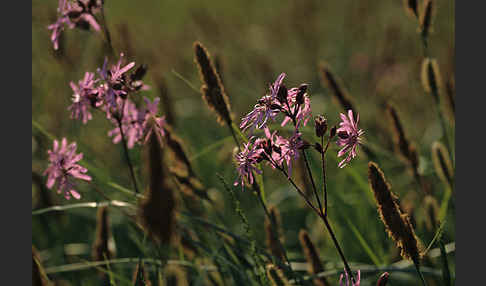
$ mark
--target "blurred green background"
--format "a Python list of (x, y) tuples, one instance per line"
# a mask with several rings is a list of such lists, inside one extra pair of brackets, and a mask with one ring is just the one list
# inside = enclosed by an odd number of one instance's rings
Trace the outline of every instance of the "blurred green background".
[[(404, 163), (394, 152), (391, 128), (383, 103), (391, 103), (396, 107), (408, 138), (416, 145), (420, 157), (420, 173), (432, 183), (435, 198), (441, 203), (445, 188), (435, 173), (431, 157), (431, 144), (444, 136), (435, 112), (433, 97), (424, 93), (420, 80), (421, 65), (424, 55), (416, 19), (406, 14), (402, 1), (118, 1), (105, 2), (106, 19), (116, 53), (124, 52), (129, 60), (148, 65), (149, 70), (144, 82), (153, 88), (139, 95), (153, 98), (165, 91), (171, 100), (161, 110), (170, 109), (173, 115), (175, 132), (186, 141), (189, 154), (199, 177), (217, 203), (218, 212), (226, 220), (220, 221), (214, 210), (208, 210), (208, 220), (225, 225), (235, 233), (243, 234), (244, 230), (227, 194), (216, 175), (221, 173), (230, 185), (237, 176), (231, 158), (234, 145), (227, 128), (221, 127), (191, 85), (199, 89), (201, 84), (193, 57), (193, 42), (197, 40), (204, 44), (217, 62), (236, 122), (248, 112), (281, 72), (288, 74), (284, 82), (289, 87), (308, 82), (313, 114), (324, 114), (332, 125), (337, 124), (341, 107), (332, 100), (331, 91), (322, 85), (318, 65), (320, 61), (328, 62), (349, 91), (361, 118), (360, 127), (365, 130), (366, 143), (378, 156), (377, 160), (397, 195), (413, 207), (417, 234), (427, 246), (436, 230), (427, 229), (422, 195)], [(47, 25), (56, 21), (57, 1), (34, 0), (32, 10), (32, 117), (33, 121), (32, 164), (33, 174), (42, 174), (47, 165), (47, 151), (53, 144), (37, 129), (37, 124), (53, 136), (78, 142), (78, 147), (96, 174), (94, 183), (113, 199), (126, 200), (127, 196), (112, 188), (105, 188), (109, 181), (131, 189), (131, 184), (121, 145), (112, 143), (106, 133), (114, 127), (99, 113), (86, 125), (70, 119), (68, 109), (72, 93), (68, 82), (80, 80), (86, 71), (93, 72), (102, 65), (106, 52), (102, 34), (91, 31), (64, 30), (59, 52), (53, 50)], [(378, 215), (367, 180), (367, 157), (363, 152), (345, 169), (337, 169), (337, 147), (333, 145), (328, 161), (328, 185), (331, 222), (348, 258), (352, 263), (373, 265), (373, 261), (358, 240), (354, 229), (360, 233), (383, 266), (401, 260), (393, 242), (387, 235)], [(32, 217), (33, 243), (40, 251), (45, 268), (91, 259), (89, 248), (94, 240), (96, 220), (96, 209), (78, 209), (61, 213), (40, 215)], [(322, 224), (307, 208), (282, 177), (266, 166), (264, 176), (268, 204), (277, 207), (281, 213), (286, 246), (291, 260), (305, 261), (298, 239), (299, 229), (307, 229), (329, 269), (341, 261)], [(429, 43), (431, 56), (437, 59), (444, 82), (454, 77), (454, 1), (438, 1)], [(117, 209), (109, 208), (117, 257), (136, 257), (141, 252), (135, 241), (143, 238)], [(264, 213), (250, 191), (241, 192), (235, 188), (259, 246), (265, 247), (263, 224)], [(32, 210), (46, 207), (46, 201), (52, 204), (70, 204), (52, 190), (43, 189), (44, 177), (32, 183)], [(73, 285), (98, 285), (96, 269), (48, 274), (53, 278), (67, 280)], [(129, 153), (136, 163), (137, 175), (145, 182), (143, 151), (138, 146)], [(79, 184), (83, 202), (105, 200), (89, 184)], [(446, 243), (454, 241), (454, 208), (449, 207), (444, 239)], [(411, 275), (391, 275), (390, 285), (410, 285), (418, 281), (413, 271)], [(113, 269), (130, 280), (134, 265)], [(375, 285), (378, 274), (363, 275), (363, 285)], [(65, 245), (78, 244), (79, 253), (67, 254)], [(427, 266), (441, 270), (438, 258), (426, 262)], [(319, 174), (318, 156), (314, 153), (311, 166)], [(311, 137), (313, 124), (309, 124), (307, 130)], [(332, 276), (333, 285), (337, 285), (338, 276)], [(453, 124), (449, 124), (449, 131), (453, 136)], [(454, 271), (453, 254), (449, 260)], [(182, 80), (177, 74), (182, 75), (190, 84)]]

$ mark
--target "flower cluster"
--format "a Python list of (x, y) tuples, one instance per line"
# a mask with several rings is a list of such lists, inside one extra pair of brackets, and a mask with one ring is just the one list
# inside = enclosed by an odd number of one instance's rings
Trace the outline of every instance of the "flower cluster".
[[(299, 131), (299, 126), (306, 125), (311, 115), (310, 102), (307, 92), (307, 85), (303, 84), (299, 87), (288, 90), (282, 83), (286, 73), (282, 73), (269, 88), (270, 92), (262, 97), (254, 107), (254, 109), (243, 118), (240, 127), (243, 130), (249, 130), (251, 134), (256, 129), (263, 129), (265, 134), (265, 138), (258, 138), (252, 137), (249, 143), (245, 144), (243, 151), (236, 155), (237, 169), (239, 176), (234, 185), (242, 184), (242, 188), (245, 177), (249, 183), (253, 183), (253, 171), (260, 172), (256, 166), (259, 162), (265, 160), (274, 168), (278, 168), (283, 170), (284, 162), (287, 167), (289, 177), (292, 171), (292, 162), (299, 158), (299, 150), (309, 146), (302, 140), (302, 135)], [(283, 126), (290, 121), (294, 122), (295, 129), (292, 135), (287, 138), (278, 135), (277, 131), (271, 132), (267, 124), (270, 118), (273, 122), (280, 113), (284, 113), (284, 118), (281, 124)]]
[(135, 66), (135, 62), (124, 63), (124, 56), (122, 52), (117, 63), (108, 68), (108, 61), (106, 58), (102, 67), (97, 69), (98, 78), (95, 78), (95, 73), (86, 72), (84, 78), (76, 84), (73, 82), (70, 83), (73, 93), (72, 103), (68, 108), (71, 112), (71, 118), (80, 120), (85, 124), (92, 119), (91, 109), (98, 109), (104, 111), (108, 119), (115, 125), (114, 129), (108, 132), (108, 136), (113, 137), (113, 142), (117, 143), (121, 141), (123, 136), (127, 139), (127, 148), (133, 148), (136, 142), (145, 141), (154, 132), (161, 143), (164, 133), (165, 117), (157, 117), (159, 98), (154, 99), (153, 104), (149, 100), (145, 98), (146, 107), (138, 109), (128, 96), (131, 93), (150, 88), (141, 81), (146, 72), (146, 68), (143, 64), (129, 74), (127, 73)]
[(75, 1), (65, 0), (59, 0), (58, 12), (59, 16), (56, 22), (48, 26), (48, 30), (52, 30), (51, 40), (56, 51), (59, 47), (59, 42), (58, 44), (59, 37), (66, 26), (70, 29), (76, 28), (87, 29), (92, 28), (96, 31), (100, 31), (101, 29), (94, 15), (100, 11), (102, 3), (102, 0), (79, 0)]
[(48, 176), (47, 182), (46, 186), (50, 189), (57, 183), (58, 193), (64, 193), (65, 198), (69, 200), (71, 196), (78, 200), (81, 196), (74, 188), (75, 186), (73, 179), (79, 179), (87, 181), (91, 181), (91, 177), (85, 174), (87, 169), (77, 164), (83, 157), (83, 153), (76, 154), (76, 150), (77, 146), (75, 142), (68, 145), (66, 138), (63, 138), (60, 146), (58, 141), (54, 139), (53, 149), (48, 151), (49, 160), (50, 164), (43, 174)]
[[(307, 84), (302, 84), (298, 87), (287, 89), (283, 83), (286, 73), (282, 73), (269, 88), (269, 93), (260, 98), (252, 110), (241, 120), (240, 129), (247, 131), (251, 134), (257, 129), (264, 129), (265, 138), (259, 138), (253, 137), (236, 156), (237, 170), (239, 176), (234, 185), (243, 184), (245, 178), (251, 185), (253, 181), (253, 172), (260, 173), (257, 164), (265, 160), (273, 167), (285, 172), (284, 164), (287, 168), (287, 176), (291, 176), (293, 162), (299, 158), (300, 151), (311, 146), (302, 138), (302, 134), (299, 130), (302, 126), (306, 126), (311, 116), (310, 98), (307, 93)], [(357, 154), (357, 146), (362, 143), (363, 130), (358, 129), (359, 115), (354, 119), (352, 110), (348, 110), (348, 117), (341, 113), (342, 121), (337, 128), (331, 130), (330, 139), (337, 133), (338, 137), (336, 144), (340, 147), (344, 147), (338, 152), (338, 157), (348, 155), (337, 165), (341, 168), (347, 165)], [(280, 125), (285, 126), (288, 122), (292, 122), (294, 130), (291, 136), (286, 138), (278, 135), (276, 131), (271, 132), (268, 125), (269, 120), (275, 121), (280, 112), (284, 115)], [(316, 133), (317, 137), (323, 137), (327, 130), (327, 120), (321, 116), (316, 121)], [(321, 145), (316, 145), (319, 152), (324, 152)]]
[(281, 73), (274, 83), (270, 85), (270, 94), (265, 95), (258, 101), (253, 110), (244, 117), (240, 125), (240, 129), (245, 130), (250, 129), (251, 133), (255, 128), (264, 129), (267, 125), (268, 119), (274, 120), (279, 113), (283, 113), (285, 117), (281, 125), (284, 126), (289, 121), (293, 119), (297, 129), (302, 123), (306, 125), (311, 115), (310, 100), (306, 92), (307, 88), (307, 84), (303, 84), (299, 87), (288, 90), (282, 83), (286, 73)]

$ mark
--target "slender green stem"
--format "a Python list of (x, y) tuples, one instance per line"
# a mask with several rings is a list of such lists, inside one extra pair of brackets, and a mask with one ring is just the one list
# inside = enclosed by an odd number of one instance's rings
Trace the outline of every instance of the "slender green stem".
[(278, 236), (278, 229), (276, 225), (276, 223), (268, 210), (267, 206), (263, 200), (260, 195), (257, 195), (258, 199), (264, 210), (265, 214), (270, 222), (270, 226), (272, 230), (272, 233), (276, 235), (276, 239), (279, 247), (281, 250), (288, 265), (288, 267), (294, 279), (297, 278), (292, 268), (291, 263), (288, 257), (286, 250), (280, 240)]
[(107, 43), (110, 50), (111, 55), (114, 55), (114, 49), (112, 45), (111, 37), (107, 26), (105, 17), (104, 8), (104, 2), (101, 6), (101, 11), (100, 11), (103, 29), (104, 34), (106, 42)]
[(414, 260), (414, 265), (417, 272), (421, 280), (423, 286), (427, 286), (427, 284), (423, 275), (420, 269), (418, 262), (415, 262)]
[(139, 191), (135, 175), (133, 165), (129, 156), (127, 144), (125, 136), (123, 131), (122, 124), (120, 119), (117, 119), (122, 140), (124, 153), (129, 169), (131, 177), (135, 190), (135, 194), (137, 194), (140, 192)]
[(306, 168), (310, 178), (312, 185), (314, 194), (319, 207), (320, 212), (322, 213), (322, 207), (320, 199), (315, 184), (309, 164), (305, 151), (306, 150), (302, 150), (302, 152)]

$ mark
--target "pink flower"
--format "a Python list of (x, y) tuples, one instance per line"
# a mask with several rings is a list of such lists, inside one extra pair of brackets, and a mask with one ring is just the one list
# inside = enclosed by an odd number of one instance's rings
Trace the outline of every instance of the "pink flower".
[[(134, 104), (129, 99), (125, 99), (117, 98), (117, 105), (120, 110), (124, 103), (123, 116), (121, 120), (121, 124), (124, 135), (127, 141), (127, 147), (130, 149), (134, 147), (135, 143), (139, 141), (143, 136), (143, 128), (142, 126), (144, 117), (139, 114), (144, 111), (139, 111)], [(111, 118), (116, 127), (112, 130), (108, 132), (108, 136), (113, 137), (113, 143), (119, 143), (122, 139), (122, 137), (118, 123), (115, 119)]]
[(341, 113), (340, 116), (342, 120), (339, 125), (340, 126), (337, 130), (338, 139), (337, 144), (338, 146), (343, 147), (338, 153), (338, 157), (344, 156), (347, 152), (346, 158), (340, 162), (338, 166), (341, 168), (345, 167), (357, 154), (357, 147), (361, 142), (362, 138), (360, 137), (364, 134), (364, 130), (358, 129), (359, 117), (359, 113), (355, 122), (354, 119), (352, 110), (348, 110), (348, 117)]
[[(282, 108), (290, 114), (294, 114), (297, 107), (296, 122), (296, 128), (299, 128), (301, 124), (306, 125), (309, 120), (311, 116), (310, 100), (306, 92), (307, 88), (307, 84), (303, 84), (298, 88), (293, 88), (288, 91), (287, 99), (288, 105), (284, 104)], [(286, 116), (282, 122), (281, 126), (284, 126), (292, 119), (288, 116)]]
[(101, 1), (83, 0), (73, 1), (60, 0), (58, 8), (59, 17), (55, 23), (48, 26), (48, 30), (53, 30), (51, 36), (51, 40), (53, 43), (55, 51), (58, 49), (58, 40), (61, 33), (64, 29), (66, 25), (71, 29), (77, 27), (85, 29), (92, 27), (95, 31), (99, 32), (101, 29), (94, 16), (100, 9), (102, 4)]
[(135, 62), (131, 62), (128, 64), (122, 67), (122, 65), (124, 54), (121, 52), (119, 61), (109, 69), (107, 69), (108, 61), (107, 56), (101, 69), (98, 68), (97, 72), (100, 76), (106, 83), (100, 87), (100, 91), (101, 91), (104, 97), (104, 102), (108, 111), (112, 108), (116, 108), (117, 98), (120, 96), (127, 94), (126, 87), (125, 73), (129, 70), (134, 66), (135, 66)]
[(348, 274), (345, 270), (345, 274), (346, 280), (344, 285), (342, 281), (343, 279), (343, 274), (340, 275), (339, 286), (350, 286), (350, 282), (351, 284), (351, 286), (360, 286), (360, 270), (358, 270), (357, 273), (357, 279), (355, 283), (352, 283), (351, 279), (350, 279)]
[(95, 83), (99, 80), (94, 80), (94, 73), (86, 72), (84, 78), (78, 82), (78, 85), (72, 82), (70, 83), (71, 87), (74, 92), (72, 100), (73, 101), (72, 105), (67, 108), (71, 111), (71, 119), (81, 119), (84, 124), (86, 124), (88, 120), (92, 120), (92, 116), (89, 110), (89, 108), (96, 105), (98, 89), (94, 87)]
[(50, 163), (47, 169), (45, 170), (44, 175), (48, 175), (47, 183), (46, 185), (50, 190), (57, 181), (58, 193), (64, 193), (65, 198), (69, 200), (72, 195), (76, 199), (80, 199), (80, 194), (74, 189), (75, 185), (72, 179), (79, 179), (87, 181), (91, 181), (91, 177), (85, 174), (87, 169), (77, 164), (75, 164), (83, 158), (83, 153), (76, 154), (76, 150), (77, 146), (75, 142), (68, 145), (66, 138), (63, 138), (60, 147), (58, 141), (54, 139), (53, 146), (53, 150), (48, 150), (49, 160)]
[(285, 137), (278, 136), (274, 144), (279, 148), (281, 153), (279, 162), (280, 164), (285, 160), (288, 170), (288, 176), (291, 177), (292, 167), (292, 161), (299, 159), (299, 150), (305, 145), (301, 137), (301, 133), (296, 132), (288, 139), (283, 138)]
[(143, 124), (142, 128), (143, 128), (144, 143), (146, 143), (150, 137), (153, 132), (156, 136), (162, 146), (163, 141), (162, 138), (165, 134), (164, 127), (166, 124), (165, 116), (159, 117), (157, 116), (158, 110), (158, 105), (160, 101), (159, 97), (155, 98), (151, 104), (150, 100), (144, 97), (146, 104), (146, 108), (143, 113), (139, 113), (143, 116)]
[(244, 117), (243, 117), (240, 125), (240, 129), (245, 130), (250, 128), (251, 132), (256, 128), (261, 129), (265, 127), (267, 123), (268, 119), (274, 119), (280, 111), (280, 104), (277, 98), (277, 94), (280, 87), (285, 76), (285, 73), (282, 73), (273, 84), (270, 85), (270, 95), (266, 95), (262, 97), (254, 107), (254, 109)]
[(234, 186), (240, 184), (243, 191), (244, 187), (244, 182), (245, 178), (249, 184), (253, 184), (254, 180), (253, 172), (260, 174), (263, 172), (257, 168), (257, 165), (261, 159), (262, 149), (257, 149), (258, 146), (252, 142), (256, 137), (251, 137), (247, 143), (244, 143), (244, 147), (242, 151), (235, 155), (237, 166), (237, 170), (239, 178), (235, 179)]

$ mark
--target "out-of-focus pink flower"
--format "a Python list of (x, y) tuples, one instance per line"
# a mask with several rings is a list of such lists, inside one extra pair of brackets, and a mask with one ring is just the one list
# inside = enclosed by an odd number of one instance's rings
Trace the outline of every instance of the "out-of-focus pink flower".
[[(143, 135), (143, 118), (139, 113), (143, 111), (139, 111), (136, 107), (129, 99), (125, 99), (117, 98), (117, 106), (123, 106), (124, 104), (123, 116), (121, 120), (121, 127), (123, 131), (125, 137), (127, 141), (127, 147), (130, 149), (134, 147), (135, 143), (141, 139)], [(108, 136), (113, 137), (113, 143), (117, 143), (121, 141), (122, 137), (121, 132), (116, 119), (112, 118), (113, 123), (116, 125), (116, 128), (108, 132)]]
[(360, 270), (358, 270), (357, 273), (357, 278), (355, 282), (356, 283), (352, 283), (351, 279), (350, 279), (348, 274), (345, 270), (345, 274), (346, 280), (343, 285), (343, 279), (344, 275), (342, 274), (340, 275), (339, 286), (360, 286)]
[(338, 157), (344, 156), (347, 152), (346, 158), (341, 161), (338, 166), (341, 168), (345, 167), (357, 154), (357, 146), (363, 142), (361, 142), (362, 138), (360, 137), (364, 134), (364, 130), (358, 129), (359, 117), (359, 113), (355, 122), (352, 110), (348, 110), (348, 117), (342, 113), (340, 115), (342, 122), (339, 123), (339, 127), (337, 130), (337, 137), (338, 135), (337, 144), (338, 146), (343, 147), (338, 153)]
[(258, 149), (256, 144), (254, 144), (255, 137), (251, 137), (247, 143), (244, 143), (243, 150), (237, 154), (235, 156), (237, 167), (238, 177), (235, 181), (234, 184), (236, 187), (239, 183), (244, 190), (244, 182), (245, 178), (249, 184), (253, 184), (254, 180), (253, 172), (260, 174), (263, 172), (256, 167), (261, 158), (262, 149)]
[(60, 0), (57, 10), (59, 14), (59, 16), (55, 23), (48, 26), (48, 30), (52, 30), (51, 40), (56, 51), (58, 48), (58, 40), (61, 33), (66, 26), (71, 29), (78, 27), (86, 29), (91, 27), (97, 32), (102, 31), (94, 16), (101, 8), (102, 2), (95, 0), (77, 0), (79, 1)]
[(87, 169), (77, 164), (83, 157), (83, 153), (76, 154), (76, 150), (77, 146), (75, 142), (68, 145), (66, 138), (63, 138), (60, 146), (58, 141), (54, 140), (52, 150), (48, 150), (49, 160), (50, 164), (43, 174), (48, 176), (46, 185), (50, 189), (57, 183), (58, 193), (64, 193), (65, 198), (69, 200), (71, 196), (76, 199), (80, 199), (80, 194), (74, 189), (75, 185), (73, 179), (79, 179), (87, 181), (91, 181), (91, 177), (85, 174)]
[(274, 119), (280, 111), (280, 104), (277, 98), (277, 94), (280, 87), (285, 76), (285, 73), (281, 73), (278, 77), (274, 83), (269, 86), (270, 94), (262, 97), (254, 107), (254, 109), (244, 117), (243, 117), (240, 125), (240, 129), (245, 130), (249, 128), (251, 133), (255, 128), (261, 129), (265, 127), (267, 123), (268, 119)]
[(81, 119), (84, 124), (89, 120), (93, 119), (89, 109), (93, 106), (96, 106), (97, 97), (98, 89), (94, 86), (98, 80), (94, 80), (94, 73), (86, 72), (84, 78), (78, 82), (77, 86), (74, 82), (69, 83), (71, 87), (74, 92), (72, 100), (73, 102), (68, 108), (71, 112), (71, 119)]
[(143, 97), (146, 103), (146, 107), (144, 111), (139, 114), (143, 117), (143, 129), (144, 143), (146, 143), (152, 134), (155, 134), (161, 145), (164, 143), (162, 139), (165, 135), (164, 127), (166, 124), (165, 116), (159, 117), (157, 116), (158, 110), (158, 105), (160, 101), (159, 97), (155, 98), (151, 103), (149, 99)]
[(108, 64), (108, 58), (106, 57), (103, 65), (101, 69), (99, 67), (97, 71), (100, 76), (105, 82), (100, 88), (104, 99), (105, 107), (109, 116), (109, 110), (116, 107), (117, 99), (120, 96), (127, 94), (127, 88), (126, 84), (125, 73), (135, 66), (135, 62), (131, 62), (126, 65), (122, 67), (123, 60), (124, 54), (121, 52), (119, 61), (109, 69), (107, 68)]

